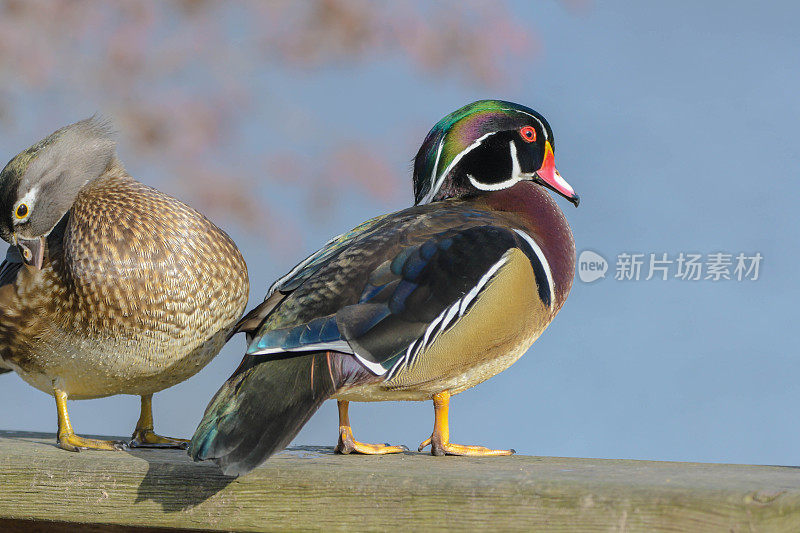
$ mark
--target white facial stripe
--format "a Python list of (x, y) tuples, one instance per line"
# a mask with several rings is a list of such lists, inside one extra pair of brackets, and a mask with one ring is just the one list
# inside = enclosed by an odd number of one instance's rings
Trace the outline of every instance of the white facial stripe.
[(501, 108), (502, 110), (518, 112), (531, 117), (535, 119), (539, 124), (540, 125), (545, 137), (545, 140), (548, 140), (548, 135), (547, 130), (541, 120), (537, 117), (529, 113), (516, 109), (505, 108)]
[(13, 212), (16, 213), (17, 207), (21, 204), (25, 203), (28, 207), (28, 212), (26, 216), (21, 219), (19, 219), (15, 216), (12, 217), (15, 224), (24, 222), (30, 217), (34, 207), (39, 190), (39, 186), (37, 185), (31, 189), (14, 205)]
[(502, 182), (490, 184), (482, 183), (475, 179), (471, 174), (467, 176), (472, 185), (476, 188), (480, 190), (489, 191), (496, 191), (504, 189), (511, 187), (520, 181), (522, 181), (522, 179), (518, 177), (515, 177)]
[(531, 247), (538, 258), (545, 272), (548, 282), (549, 289), (551, 297), (550, 298), (550, 307), (552, 308), (555, 299), (554, 284), (550, 267), (548, 262), (542, 250), (532, 237), (525, 232), (519, 229), (514, 229), (515, 232), (528, 242)]
[[(435, 184), (419, 204), (426, 204), (431, 202), (440, 189), (445, 178), (456, 164), (468, 153), (479, 146), (486, 138), (498, 132), (490, 132), (477, 139), (470, 145), (455, 156), (455, 157), (443, 172), (439, 174)], [(437, 156), (436, 163), (434, 166), (433, 173), (435, 174), (443, 146), (444, 139), (441, 140)], [(433, 182), (433, 175), (431, 180)]]
[(476, 188), (486, 191), (496, 191), (508, 188), (529, 176), (522, 173), (520, 164), (518, 159), (517, 150), (514, 142), (510, 140), (510, 154), (512, 162), (512, 168), (511, 177), (507, 180), (497, 183), (488, 184), (480, 182), (471, 175), (467, 176), (471, 184)]
[(433, 167), (430, 179), (431, 187), (429, 191), (423, 199), (421, 203), (425, 204), (430, 202), (433, 197), (441, 186), (440, 180), (437, 180), (436, 171), (437, 171), (444, 143), (444, 137), (440, 142), (438, 147), (436, 159)]
[(519, 162), (517, 150), (514, 141), (510, 141), (510, 155), (512, 163), (512, 170), (511, 174), (512, 178), (517, 177), (521, 175), (521, 166)]

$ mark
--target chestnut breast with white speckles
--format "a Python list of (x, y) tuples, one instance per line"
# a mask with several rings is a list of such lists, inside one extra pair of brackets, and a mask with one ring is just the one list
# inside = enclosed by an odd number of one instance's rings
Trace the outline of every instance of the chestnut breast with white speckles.
[(206, 365), (221, 349), (226, 335), (243, 312), (249, 290), (246, 266), (233, 240), (201, 214), (173, 198), (134, 180), (119, 170), (95, 180), (80, 193), (66, 219), (48, 238), (48, 255), (41, 272), (23, 265), (13, 282), (0, 288), (0, 358), (32, 385), (49, 392), (54, 384), (74, 398), (100, 397), (115, 394), (149, 394), (186, 380)]

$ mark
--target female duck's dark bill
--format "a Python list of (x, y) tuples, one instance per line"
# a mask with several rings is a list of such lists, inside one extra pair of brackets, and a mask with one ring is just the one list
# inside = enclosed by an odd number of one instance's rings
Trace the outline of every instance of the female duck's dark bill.
[(40, 237), (33, 239), (26, 239), (19, 237), (16, 238), (17, 246), (25, 263), (38, 269), (42, 268), (45, 243), (44, 237)]
[(545, 141), (545, 156), (541, 167), (535, 174), (541, 184), (563, 196), (571, 202), (577, 207), (580, 202), (579, 196), (575, 193), (573, 188), (563, 179), (555, 167), (554, 159), (554, 155), (550, 141)]

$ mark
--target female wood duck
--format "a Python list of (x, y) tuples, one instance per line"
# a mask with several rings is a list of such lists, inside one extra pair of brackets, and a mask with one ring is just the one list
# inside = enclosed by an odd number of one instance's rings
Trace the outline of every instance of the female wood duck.
[(67, 399), (86, 399), (128, 393), (141, 396), (141, 415), (130, 442), (131, 446), (186, 446), (187, 441), (154, 434), (151, 400), (154, 393), (187, 379), (205, 366), (217, 353), (244, 310), (249, 288), (245, 262), (232, 240), (200, 213), (171, 197), (134, 180), (118, 161), (107, 124), (92, 117), (59, 130), (11, 160), (0, 174), (0, 237), (12, 244), (0, 269), (0, 367), (16, 371), (30, 385), (55, 396), (58, 413), (58, 445), (66, 450), (117, 449), (122, 443), (80, 437), (73, 432), (67, 412)]
[(575, 257), (573, 236), (563, 213), (545, 189), (550, 188), (578, 206), (579, 198), (555, 169), (553, 131), (542, 116), (527, 107), (504, 101), (478, 101), (449, 114), (431, 130), (415, 158), (414, 179), (415, 207), (378, 217), (329, 242), (273, 285), (263, 303), (245, 316), (235, 331), (246, 331), (249, 344), (244, 361), (211, 401), (190, 445), (189, 453), (195, 460), (214, 459), (226, 474), (243, 474), (288, 444), (325, 399), (337, 398), (340, 418), (337, 452), (377, 454), (400, 452), (404, 447), (355, 442), (348, 418), (349, 401), (433, 400), (435, 412), (434, 432), (418, 449), (431, 445), (433, 455), (508, 455), (514, 451), (454, 444), (449, 441), (448, 410), (450, 396), (474, 386), (509, 367), (529, 348), (562, 307), (573, 283)]

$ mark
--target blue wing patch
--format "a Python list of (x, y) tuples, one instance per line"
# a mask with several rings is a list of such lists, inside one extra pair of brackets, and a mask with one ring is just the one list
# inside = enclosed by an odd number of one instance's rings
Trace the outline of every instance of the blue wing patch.
[(292, 351), (324, 349), (320, 346), (333, 344), (338, 346), (337, 341), (341, 342), (342, 340), (334, 315), (313, 320), (305, 324), (291, 327), (271, 330), (267, 331), (253, 339), (248, 348), (247, 353), (253, 355), (279, 352), (284, 351)]

